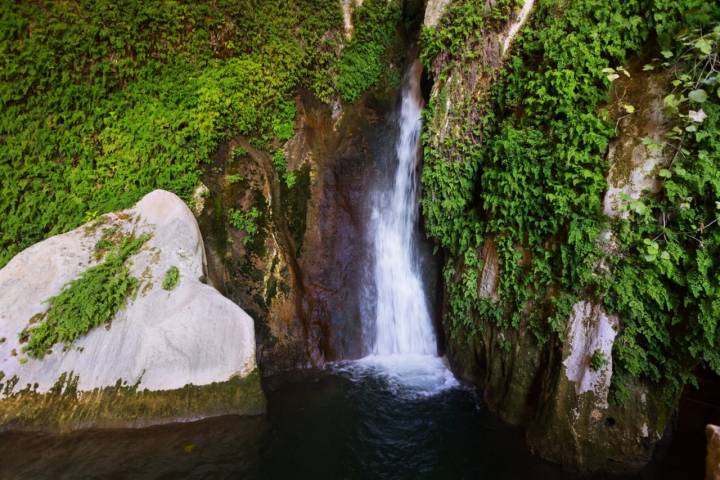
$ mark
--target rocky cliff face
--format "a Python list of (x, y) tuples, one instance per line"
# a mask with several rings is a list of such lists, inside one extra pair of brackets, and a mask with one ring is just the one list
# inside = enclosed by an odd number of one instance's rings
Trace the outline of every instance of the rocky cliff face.
[[(213, 167), (206, 172), (205, 182), (213, 193), (200, 216), (200, 222), (207, 233), (211, 282), (239, 304), (245, 306), (258, 320), (259, 360), (265, 374), (294, 367), (320, 364), (328, 360), (363, 356), (361, 293), (370, 250), (365, 230), (369, 214), (367, 199), (382, 162), (392, 147), (392, 129), (386, 115), (392, 108), (392, 98), (356, 102), (337, 112), (306, 94), (297, 96), (298, 118), (295, 135), (284, 147), (289, 169), (297, 173), (297, 182), (290, 188), (276, 173), (270, 156), (242, 139), (235, 139), (219, 152)], [(252, 242), (244, 241), (244, 234), (231, 226), (225, 226), (225, 213), (229, 209), (247, 210), (254, 205), (263, 212), (259, 235)], [(243, 180), (234, 186), (226, 180), (235, 174)], [(244, 152), (242, 156), (232, 155), (239, 150)]]
[[(173, 194), (159, 190), (146, 195), (133, 209), (106, 215), (78, 229), (43, 241), (18, 254), (0, 272), (0, 339), (0, 427), (58, 429), (94, 426), (136, 426), (226, 413), (257, 414), (265, 410), (255, 359), (255, 338), (252, 320), (243, 310), (205, 283), (205, 256), (202, 238), (194, 217), (183, 201)], [(48, 351), (32, 356), (33, 330), (47, 320), (50, 299), (59, 294), (84, 272), (103, 263), (115, 243), (145, 235), (146, 241), (125, 263), (136, 286), (110, 323), (93, 328), (73, 342), (55, 343)], [(88, 297), (87, 301), (101, 303), (102, 299)], [(70, 312), (78, 322), (81, 313)]]
[[(674, 400), (662, 393), (662, 386), (644, 379), (625, 380), (622, 402), (608, 398), (617, 368), (612, 364), (618, 336), (627, 322), (620, 316), (609, 312), (591, 288), (567, 298), (564, 308), (558, 308), (563, 287), (557, 277), (547, 286), (528, 284), (529, 294), (516, 287), (527, 276), (538, 275), (536, 257), (547, 257), (549, 269), (568, 253), (558, 247), (567, 240), (568, 226), (530, 246), (532, 227), (522, 226), (522, 203), (545, 173), (531, 169), (514, 171), (517, 190), (498, 172), (524, 161), (509, 145), (530, 140), (511, 137), (487, 146), (488, 136), (496, 134), (490, 123), (521, 124), (525, 117), (543, 118), (532, 99), (506, 100), (503, 90), (492, 91), (501, 78), (505, 86), (518, 88), (517, 71), (510, 68), (515, 43), (522, 45), (523, 29), (542, 28), (543, 19), (532, 21), (533, 1), (518, 2), (505, 18), (492, 1), (470, 14), (466, 3), (430, 1), (425, 12), (426, 50), (433, 81), (426, 137), (425, 208), (430, 233), (446, 250), (444, 320), (449, 361), (458, 375), (482, 387), (488, 404), (510, 423), (526, 426), (528, 444), (540, 456), (582, 470), (636, 471), (650, 460), (656, 443), (663, 437), (672, 414)], [(596, 108), (616, 125), (614, 139), (599, 150), (607, 165), (603, 197), (596, 193), (593, 204), (603, 204), (605, 217), (591, 239), (597, 252), (588, 268), (594, 277), (606, 276), (620, 254), (612, 227), (614, 219), (631, 217), (627, 204), (659, 191), (658, 171), (672, 162), (667, 150), (647, 148), (648, 144), (661, 141), (671, 128), (662, 99), (671, 91), (667, 74), (646, 66), (650, 58), (637, 48), (624, 68), (606, 70), (614, 82), (609, 99)], [(477, 161), (491, 155), (479, 151), (492, 148), (499, 152), (492, 179)], [(458, 34), (467, 18), (474, 18), (481, 27), (480, 34)], [(516, 219), (500, 214), (497, 195), (503, 195), (509, 208), (518, 208)], [(563, 119), (553, 124), (543, 135), (565, 138)], [(575, 67), (550, 64), (560, 78)], [(542, 15), (565, 15), (566, 11), (545, 6)], [(531, 231), (515, 237), (510, 232), (516, 225)], [(491, 110), (505, 101), (511, 104), (504, 113)], [(546, 199), (556, 195), (547, 185), (541, 188)], [(553, 93), (541, 89), (538, 95), (552, 98)], [(593, 139), (587, 132), (581, 141), (590, 143)], [(539, 210), (544, 199), (528, 207)], [(553, 88), (562, 89), (562, 81), (556, 80)], [(454, 187), (435, 187), (445, 182)], [(495, 188), (502, 181), (507, 189)], [(541, 62), (540, 52), (532, 61)]]
[[(296, 120), (292, 139), (268, 147), (280, 150), (294, 179), (278, 174), (277, 156), (255, 146), (245, 138), (235, 138), (222, 145), (202, 179), (207, 190), (203, 208), (197, 212), (208, 248), (209, 280), (222, 292), (249, 311), (256, 320), (259, 364), (264, 375), (291, 368), (322, 364), (327, 361), (365, 356), (363, 321), (368, 305), (363, 301), (372, 250), (366, 230), (370, 220), (370, 199), (373, 188), (386, 178), (394, 146), (397, 94), (401, 73), (409, 56), (406, 46), (412, 41), (412, 35), (398, 26), (390, 46), (383, 56), (384, 68), (398, 73), (398, 78), (384, 79), (355, 101), (343, 101), (336, 95), (324, 103), (307, 91), (300, 91), (295, 98)], [(247, 211), (254, 207), (260, 214), (257, 221), (258, 233), (251, 238), (227, 221), (232, 211)], [(354, 11), (366, 2), (342, 1), (345, 21), (344, 43), (349, 44), (358, 27), (352, 23)], [(404, 2), (404, 19), (417, 17), (418, 2)]]

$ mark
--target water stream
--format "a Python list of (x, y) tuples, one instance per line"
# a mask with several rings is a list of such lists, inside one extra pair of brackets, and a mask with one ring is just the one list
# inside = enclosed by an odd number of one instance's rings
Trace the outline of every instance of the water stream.
[(371, 229), (375, 251), (374, 279), (377, 295), (376, 320), (376, 333), (372, 353), (376, 355), (437, 355), (436, 339), (417, 260), (415, 240), (418, 211), (418, 183), (417, 172), (420, 134), (422, 125), (420, 97), (417, 75), (413, 73), (416, 68), (411, 69), (402, 93), (402, 100), (399, 118), (399, 133), (396, 143), (397, 167), (390, 190), (378, 193), (375, 198)]
[(371, 331), (374, 335), (369, 355), (357, 364), (387, 376), (405, 393), (428, 395), (459, 385), (438, 355), (437, 341), (419, 263), (418, 240), (420, 233), (418, 228), (420, 139), (423, 101), (420, 89), (421, 64), (416, 60), (407, 73), (403, 86), (395, 147), (395, 169), (393, 179), (386, 188), (377, 192), (372, 199), (373, 208), (369, 232), (374, 246), (374, 263), (373, 278), (376, 303)]

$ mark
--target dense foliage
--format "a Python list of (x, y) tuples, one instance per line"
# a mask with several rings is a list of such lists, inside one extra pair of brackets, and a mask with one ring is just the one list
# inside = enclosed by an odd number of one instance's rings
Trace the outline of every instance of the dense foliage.
[(253, 207), (246, 211), (231, 209), (229, 213), (229, 223), (235, 228), (245, 233), (245, 236), (242, 242), (246, 245), (254, 240), (259, 231), (258, 222), (262, 216), (262, 212), (257, 207)]
[[(720, 152), (718, 148), (718, 44), (710, 29), (720, 18), (719, 6), (698, 0), (664, 1), (546, 0), (537, 4), (530, 25), (516, 41), (513, 52), (487, 100), (454, 104), (451, 114), (443, 110), (450, 87), (443, 83), (428, 108), (422, 204), (429, 232), (450, 255), (444, 274), (449, 296), (449, 317), (451, 330), (475, 334), (489, 321), (502, 328), (517, 327), (524, 317), (540, 343), (563, 331), (571, 305), (580, 298), (592, 298), (622, 318), (622, 330), (614, 349), (614, 393), (622, 393), (623, 379), (631, 375), (664, 384), (670, 399), (689, 378), (693, 368), (701, 362), (720, 373), (718, 322), (720, 318), (720, 247), (716, 220), (720, 178)], [(602, 213), (608, 167), (606, 153), (610, 140), (617, 135), (616, 122), (606, 107), (613, 77), (607, 73), (658, 41), (670, 60), (656, 67), (674, 71), (681, 80), (677, 85), (674, 118), (682, 135), (667, 139), (669, 148), (680, 151), (668, 168), (658, 172), (665, 186), (645, 203), (628, 206), (642, 212), (612, 223)], [(424, 62), (429, 65), (442, 53), (446, 71), (473, 61), (467, 46), (473, 42), (467, 22), (476, 22), (478, 1), (460, 2), (457, 14), (445, 16), (436, 33), (424, 33)], [(478, 297), (481, 245), (490, 240), (496, 245), (501, 265), (498, 303)], [(600, 235), (610, 228), (619, 248), (609, 257)], [(695, 111), (701, 97), (706, 118), (702, 124), (688, 120), (688, 104)], [(451, 128), (433, 122), (438, 115), (448, 115)], [(689, 92), (703, 86), (706, 95), (695, 93), (688, 103)]]
[(353, 101), (378, 82), (383, 75), (388, 73), (388, 51), (394, 39), (397, 25), (400, 21), (402, 12), (399, 0), (368, 0), (353, 11), (353, 21), (354, 29), (351, 41), (344, 49), (338, 63), (338, 71), (337, 88), (340, 95), (345, 101)]
[(148, 234), (137, 237), (130, 235), (123, 237), (115, 248), (109, 252), (103, 262), (82, 272), (78, 278), (68, 283), (58, 295), (48, 299), (49, 309), (26, 328), (20, 335), (21, 342), (27, 342), (22, 348), (32, 357), (41, 358), (57, 343), (64, 343), (67, 347), (77, 338), (97, 326), (110, 323), (117, 312), (124, 304), (128, 296), (136, 290), (139, 280), (132, 276), (126, 263), (129, 258), (136, 253), (149, 238)]
[(208, 159), (221, 140), (237, 133), (249, 135), (262, 145), (291, 137), (295, 112), (291, 94), (303, 83), (317, 91), (326, 88), (328, 41), (342, 27), (340, 5), (334, 0), (224, 0), (212, 2), (139, 1), (135, 0), (107, 1), (17, 2), (2, 0), (0, 8), (0, 268), (19, 250), (49, 235), (68, 230), (101, 213), (126, 207), (156, 187), (171, 190), (188, 200), (200, 174), (199, 163)]

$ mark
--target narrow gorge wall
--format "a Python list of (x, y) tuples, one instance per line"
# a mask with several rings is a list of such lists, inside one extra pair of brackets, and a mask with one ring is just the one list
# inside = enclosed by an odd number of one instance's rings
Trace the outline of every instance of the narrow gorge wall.
[[(413, 40), (413, 33), (421, 7), (412, 3), (371, 1), (362, 3), (367, 12), (383, 11), (393, 21), (387, 25), (391, 36), (381, 55), (382, 69), (377, 80), (360, 96), (350, 100), (339, 93), (322, 100), (306, 89), (300, 89), (294, 100), (297, 113), (293, 137), (278, 147), (293, 179), (277, 173), (278, 156), (253, 146), (250, 138), (238, 137), (223, 144), (204, 174), (203, 182), (208, 190), (199, 215), (209, 252), (210, 279), (218, 288), (249, 311), (257, 321), (259, 362), (264, 375), (295, 367), (320, 365), (327, 361), (360, 357), (367, 354), (362, 318), (368, 315), (363, 289), (371, 283), (373, 246), (367, 231), (370, 220), (372, 191), (387, 178), (387, 170), (394, 152), (400, 81), (409, 57), (407, 47)], [(373, 43), (366, 39), (369, 21), (375, 29), (380, 21), (373, 16), (354, 18), (362, 2), (343, 2), (345, 24), (344, 39), (337, 54), (352, 48)], [(257, 210), (258, 232), (251, 235), (227, 222), (234, 212), (247, 212)]]
[[(704, 358), (679, 346), (687, 340), (672, 340), (679, 332), (668, 325), (692, 322), (706, 300), (717, 296), (717, 278), (707, 275), (708, 297), (679, 300), (685, 280), (674, 280), (672, 263), (684, 264), (680, 251), (684, 248), (692, 271), (694, 258), (712, 250), (710, 237), (673, 243), (666, 228), (682, 216), (665, 192), (680, 157), (705, 156), (716, 147), (697, 144), (697, 108), (709, 106), (692, 100), (679, 118), (677, 104), (696, 85), (681, 73), (695, 63), (710, 65), (715, 46), (684, 60), (671, 33), (680, 26), (711, 25), (694, 34), (699, 39), (719, 21), (717, 8), (693, 3), (693, 17), (658, 2), (492, 2), (436, 1), (427, 5), (422, 57), (434, 80), (427, 116), (422, 200), (427, 232), (445, 252), (443, 318), (449, 361), (458, 375), (482, 387), (488, 404), (510, 423), (525, 426), (530, 447), (542, 457), (582, 470), (636, 471), (649, 461), (658, 442), (666, 433), (682, 387), (694, 365), (712, 360), (718, 340), (716, 312), (703, 317), (709, 324)], [(716, 191), (683, 189), (691, 204), (703, 206), (716, 196)], [(679, 144), (692, 146), (678, 154)], [(694, 137), (683, 136), (678, 124)]]

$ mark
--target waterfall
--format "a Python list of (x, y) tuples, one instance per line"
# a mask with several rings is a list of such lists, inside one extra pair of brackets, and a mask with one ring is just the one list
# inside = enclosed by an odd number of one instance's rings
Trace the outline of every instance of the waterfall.
[(369, 330), (372, 341), (370, 347), (371, 354), (356, 363), (363, 369), (368, 368), (386, 378), (398, 395), (428, 396), (459, 384), (447, 368), (444, 359), (438, 356), (437, 343), (419, 263), (418, 236), (419, 185), (418, 173), (422, 119), (422, 99), (419, 85), (421, 69), (420, 61), (415, 61), (405, 79), (398, 123), (398, 136), (395, 142), (395, 157), (397, 164), (392, 180), (385, 189), (376, 193), (372, 200), (372, 214), (369, 231), (374, 248), (374, 264), (370, 282), (374, 284), (371, 290), (376, 294), (369, 302), (376, 301)]
[(399, 118), (399, 135), (396, 142), (397, 167), (390, 190), (377, 195), (374, 204), (371, 229), (375, 251), (374, 281), (377, 297), (375, 335), (375, 340), (372, 351), (376, 355), (407, 354), (437, 355), (436, 340), (419, 269), (415, 235), (418, 218), (418, 181), (417, 174), (420, 135), (422, 124), (419, 82), (419, 62), (415, 62), (409, 74), (402, 92), (402, 100)]

